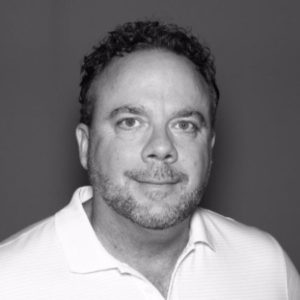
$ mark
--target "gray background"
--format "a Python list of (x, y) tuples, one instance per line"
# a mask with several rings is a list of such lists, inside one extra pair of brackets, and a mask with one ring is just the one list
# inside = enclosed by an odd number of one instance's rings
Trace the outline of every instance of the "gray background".
[(76, 187), (87, 183), (86, 177), (78, 162), (74, 131), (79, 115), (79, 105), (77, 101), (80, 64), (82, 57), (101, 36), (116, 25), (125, 21), (148, 17), (156, 17), (190, 27), (210, 45), (216, 57), (218, 81), (222, 92), (217, 121), (217, 140), (214, 158), (214, 168), (207, 196), (204, 202), (205, 206), (243, 222), (258, 227), (271, 233), (279, 240), (299, 269), (300, 265), (299, 204), (300, 145), (298, 132), (300, 125), (299, 83), (300, 43), (299, 1), (262, 0), (242, 1), (238, 0), (176, 1), (142, 1), (138, 0), (82, 1), (78, 0), (18, 1), (10, 0), (0, 2), (0, 29), (1, 33), (0, 62), (0, 91), (1, 95), (0, 126), (1, 147), (0, 152), (0, 191), (1, 195), (0, 216), (0, 240), (30, 224), (52, 214), (69, 202), (71, 195)]

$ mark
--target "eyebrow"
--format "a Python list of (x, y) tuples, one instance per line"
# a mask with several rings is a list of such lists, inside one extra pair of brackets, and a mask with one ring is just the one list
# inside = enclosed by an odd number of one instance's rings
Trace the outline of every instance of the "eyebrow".
[(127, 113), (139, 115), (146, 115), (146, 109), (142, 106), (135, 106), (125, 105), (120, 107), (119, 107), (111, 111), (110, 115), (109, 113), (109, 118), (113, 118), (117, 115), (121, 113)]
[(191, 109), (184, 109), (174, 113), (172, 117), (175, 118), (179, 118), (196, 117), (202, 124), (206, 124), (205, 118), (201, 112), (197, 110)]

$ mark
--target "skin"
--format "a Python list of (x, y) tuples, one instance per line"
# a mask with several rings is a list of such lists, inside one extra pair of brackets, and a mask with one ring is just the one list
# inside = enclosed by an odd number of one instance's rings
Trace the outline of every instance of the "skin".
[(121, 58), (116, 58), (92, 84), (89, 97), (94, 97), (95, 107), (91, 129), (82, 123), (78, 125), (76, 131), (81, 163), (84, 168), (88, 170), (94, 193), (93, 200), (86, 205), (86, 210), (98, 238), (110, 253), (120, 260), (125, 262), (140, 272), (166, 297), (172, 272), (179, 256), (188, 241), (190, 217), (199, 204), (209, 176), (214, 138), (210, 124), (210, 101), (206, 86), (191, 62), (183, 57), (164, 50), (144, 50), (129, 54)]

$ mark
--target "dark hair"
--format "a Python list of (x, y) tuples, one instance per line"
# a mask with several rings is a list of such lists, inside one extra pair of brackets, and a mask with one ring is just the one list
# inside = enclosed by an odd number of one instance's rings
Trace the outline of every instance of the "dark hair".
[(208, 47), (201, 44), (195, 36), (191, 35), (188, 31), (173, 24), (163, 24), (158, 21), (139, 21), (135, 22), (130, 22), (117, 27), (115, 30), (110, 32), (97, 46), (93, 47), (93, 51), (88, 55), (84, 57), (84, 61), (81, 67), (80, 97), (79, 102), (81, 103), (80, 118), (80, 122), (90, 126), (92, 119), (94, 102), (88, 94), (91, 84), (97, 75), (101, 73), (114, 57), (120, 57), (127, 53), (130, 53), (142, 49), (165, 49), (188, 58), (194, 64), (208, 86), (211, 100), (211, 124), (214, 128), (215, 117), (219, 96), (219, 91), (216, 82), (214, 60)]

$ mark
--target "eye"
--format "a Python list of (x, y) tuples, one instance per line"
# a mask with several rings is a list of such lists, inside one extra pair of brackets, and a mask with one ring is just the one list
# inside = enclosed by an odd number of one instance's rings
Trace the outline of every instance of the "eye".
[(175, 123), (174, 127), (176, 130), (180, 130), (184, 132), (193, 133), (198, 130), (198, 126), (192, 122), (191, 121), (181, 120)]
[(129, 117), (130, 118), (125, 118), (120, 120), (120, 121), (117, 122), (117, 126), (123, 129), (129, 130), (134, 128), (138, 128), (136, 127), (140, 126), (141, 122), (135, 118)]

